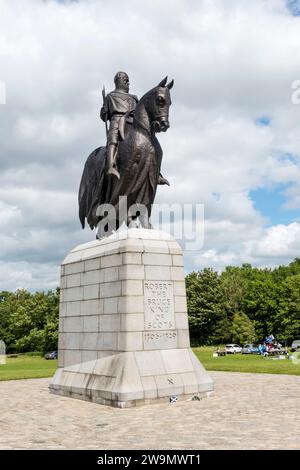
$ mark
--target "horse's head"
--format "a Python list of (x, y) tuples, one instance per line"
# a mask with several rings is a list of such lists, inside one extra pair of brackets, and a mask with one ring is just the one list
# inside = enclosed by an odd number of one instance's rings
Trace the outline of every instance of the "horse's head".
[(170, 90), (173, 86), (174, 82), (173, 80), (167, 84), (167, 76), (157, 86), (148, 92), (145, 96), (145, 108), (149, 117), (150, 124), (152, 129), (156, 132), (165, 132), (170, 127), (169, 120), (169, 108), (171, 104)]

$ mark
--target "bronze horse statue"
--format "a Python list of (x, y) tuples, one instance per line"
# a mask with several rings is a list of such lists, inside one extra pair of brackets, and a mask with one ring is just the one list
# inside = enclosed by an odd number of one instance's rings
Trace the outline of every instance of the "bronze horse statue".
[[(120, 175), (119, 181), (113, 176), (107, 175), (106, 152), (106, 147), (99, 147), (90, 154), (85, 164), (79, 190), (79, 218), (84, 229), (86, 219), (91, 229), (98, 227), (97, 239), (112, 232), (109, 224), (108, 207), (112, 207), (114, 211), (115, 224), (112, 229), (118, 229), (124, 221), (128, 227), (139, 217), (142, 228), (152, 228), (149, 221), (152, 205), (156, 196), (157, 184), (169, 184), (167, 180), (163, 178), (160, 172), (163, 152), (155, 134), (159, 132), (165, 132), (169, 127), (169, 108), (171, 104), (170, 91), (174, 83), (173, 79), (168, 85), (166, 77), (155, 87), (146, 93), (137, 104), (134, 114), (132, 125), (126, 125), (126, 116), (121, 120), (119, 129), (121, 140), (118, 145), (118, 154), (117, 158)], [(124, 200), (126, 195), (126, 207), (141, 207), (146, 208), (146, 216), (140, 209), (134, 213), (126, 210), (125, 215), (121, 208), (120, 201)], [(98, 230), (102, 222), (102, 229)]]

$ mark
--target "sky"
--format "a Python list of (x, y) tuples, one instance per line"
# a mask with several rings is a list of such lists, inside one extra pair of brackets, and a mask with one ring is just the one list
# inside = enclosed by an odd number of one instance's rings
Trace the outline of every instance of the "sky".
[(34, 290), (55, 288), (59, 283), (59, 265), (68, 252), (77, 245), (95, 239), (95, 234), (88, 229), (82, 231), (78, 218), (77, 193), (84, 162), (92, 150), (105, 143), (105, 128), (99, 117), (102, 85), (109, 91), (113, 88), (113, 77), (118, 70), (125, 70), (129, 74), (132, 92), (140, 97), (167, 75), (175, 80), (170, 111), (170, 130), (159, 137), (164, 153), (162, 171), (172, 184), (158, 189), (156, 202), (205, 204), (204, 245), (194, 252), (185, 252), (186, 272), (209, 266), (219, 270), (228, 265), (251, 264), (270, 267), (288, 263), (300, 253), (300, 105), (293, 102), (292, 95), (298, 91), (291, 86), (300, 76), (300, 0), (189, 0), (113, 1), (91, 0), (64, 1), (46, 0), (0, 0), (0, 290), (23, 288)]

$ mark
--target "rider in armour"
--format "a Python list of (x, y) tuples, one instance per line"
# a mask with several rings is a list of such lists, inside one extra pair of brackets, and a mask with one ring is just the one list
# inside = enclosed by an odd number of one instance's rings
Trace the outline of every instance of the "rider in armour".
[(119, 72), (114, 76), (115, 90), (111, 92), (105, 97), (103, 105), (100, 112), (101, 119), (105, 122), (109, 121), (110, 123), (107, 135), (107, 165), (108, 167), (107, 174), (116, 176), (119, 180), (120, 176), (116, 163), (117, 157), (118, 143), (120, 139), (119, 132), (119, 127), (120, 119), (126, 114), (126, 124), (132, 124), (133, 120), (133, 113), (136, 107), (138, 100), (137, 96), (129, 94), (129, 76), (124, 72)]

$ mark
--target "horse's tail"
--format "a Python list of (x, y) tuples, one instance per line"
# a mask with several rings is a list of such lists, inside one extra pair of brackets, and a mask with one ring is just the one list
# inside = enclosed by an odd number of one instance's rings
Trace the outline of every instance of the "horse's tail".
[(101, 203), (102, 195), (102, 186), (98, 183), (103, 181), (102, 175), (105, 164), (105, 147), (99, 147), (90, 154), (85, 164), (80, 184), (78, 196), (79, 212), (79, 217), (82, 228), (85, 228), (85, 219), (86, 219), (92, 230), (97, 224), (96, 214), (94, 213), (93, 208)]
[(87, 206), (88, 192), (88, 188), (86, 183), (85, 172), (83, 172), (83, 173), (80, 184), (78, 197), (79, 211), (79, 217), (83, 230), (85, 227), (85, 220), (87, 213)]

